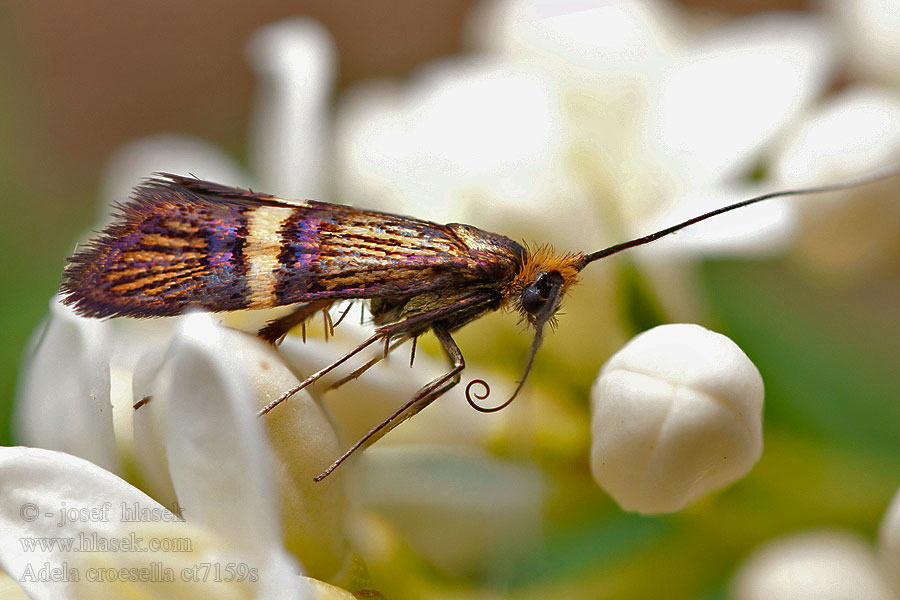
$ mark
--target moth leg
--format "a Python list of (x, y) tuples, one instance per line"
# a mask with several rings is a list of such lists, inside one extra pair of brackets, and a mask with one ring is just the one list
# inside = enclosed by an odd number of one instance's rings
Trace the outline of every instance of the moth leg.
[(412, 398), (384, 420), (369, 431), (319, 475), (314, 478), (317, 482), (325, 478), (355, 452), (372, 444), (405, 420), (415, 415), (453, 387), (459, 383), (461, 371), (465, 368), (465, 362), (461, 352), (444, 325), (434, 324), (432, 329), (448, 356), (452, 364), (451, 370), (430, 382), (420, 389)]
[[(346, 361), (377, 341), (403, 336), (409, 337), (420, 334), (430, 328), (435, 332), (455, 366), (458, 358), (461, 365), (454, 375), (464, 368), (461, 354), (450, 336), (446, 327), (437, 323), (448, 316), (453, 317), (469, 310), (467, 321), (485, 311), (489, 305), (496, 300), (492, 294), (480, 293), (428, 312), (417, 315), (400, 322), (379, 327), (371, 337), (336, 361), (313, 374), (293, 388), (287, 391), (258, 411), (258, 416), (264, 415), (299, 391), (311, 384)], [(453, 321), (455, 328), (460, 324), (458, 319)], [(420, 393), (429, 391), (427, 385)], [(437, 333), (440, 329), (444, 333)]]
[[(328, 389), (336, 389), (348, 382), (357, 379), (368, 370), (386, 357), (385, 353), (380, 353), (351, 373), (331, 384)], [(388, 354), (409, 339), (408, 337), (401, 337), (392, 341), (388, 350)]]
[(383, 338), (385, 334), (376, 333), (336, 361), (314, 373), (298, 384), (268, 404), (258, 411), (258, 416), (262, 416), (269, 412), (278, 405), (309, 385), (313, 383), (357, 354), (369, 346)]
[(333, 303), (333, 300), (320, 300), (306, 303), (299, 305), (295, 310), (288, 314), (269, 322), (257, 332), (258, 336), (271, 344), (275, 345), (280, 344), (289, 331), (296, 326), (304, 322), (320, 310), (327, 310), (329, 306)]
[(353, 305), (353, 301), (349, 301), (345, 310), (341, 314), (337, 321), (333, 323), (333, 329), (339, 326), (341, 322), (342, 322), (349, 312)]

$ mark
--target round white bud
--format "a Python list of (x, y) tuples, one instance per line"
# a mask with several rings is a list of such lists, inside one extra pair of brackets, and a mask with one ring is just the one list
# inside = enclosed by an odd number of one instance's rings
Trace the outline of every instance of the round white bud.
[(592, 388), (592, 439), (591, 468), (596, 481), (625, 509), (648, 514), (677, 511), (709, 492), (722, 488), (745, 475), (759, 458), (762, 450), (762, 415), (764, 388), (760, 373), (742, 350), (729, 338), (696, 325), (678, 324), (658, 326), (635, 337), (606, 362)]

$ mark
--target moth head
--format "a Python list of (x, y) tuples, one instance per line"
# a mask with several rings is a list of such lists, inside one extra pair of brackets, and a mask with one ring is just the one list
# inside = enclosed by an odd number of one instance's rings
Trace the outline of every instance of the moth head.
[[(532, 252), (526, 249), (521, 265), (509, 286), (504, 290), (504, 294), (513, 306), (534, 329), (534, 336), (529, 357), (521, 379), (511, 397), (502, 404), (492, 408), (486, 408), (477, 404), (471, 397), (470, 392), (471, 382), (466, 389), (466, 399), (473, 408), (482, 412), (494, 412), (503, 408), (512, 402), (524, 385), (542, 341), (544, 327), (547, 323), (554, 324), (554, 317), (561, 306), (564, 295), (569, 287), (577, 283), (578, 273), (585, 264), (583, 254), (558, 253), (548, 246), (542, 246)], [(476, 396), (483, 400), (486, 396)], [(486, 383), (482, 380), (474, 380), (477, 382)]]
[(576, 283), (583, 258), (583, 254), (559, 253), (548, 246), (542, 246), (533, 251), (526, 250), (520, 269), (507, 292), (517, 312), (536, 330), (541, 330), (546, 323), (554, 324), (553, 317), (561, 306), (563, 298), (568, 288)]
[(540, 271), (535, 275), (534, 279), (523, 288), (520, 299), (521, 309), (529, 322), (536, 328), (540, 328), (553, 318), (561, 303), (565, 281), (562, 274), (558, 271)]

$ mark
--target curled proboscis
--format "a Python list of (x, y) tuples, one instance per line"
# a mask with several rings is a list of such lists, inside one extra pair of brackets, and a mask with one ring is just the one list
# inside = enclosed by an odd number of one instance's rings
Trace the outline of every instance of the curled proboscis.
[[(473, 400), (473, 396), (478, 400), (483, 400), (489, 397), (491, 391), (490, 387), (486, 381), (482, 379), (474, 379), (467, 384), (465, 391), (465, 397), (470, 406), (476, 410), (483, 413), (492, 413), (501, 410), (510, 404), (515, 397), (515, 394), (500, 405), (493, 407), (484, 407)], [(472, 386), (478, 385), (483, 386), (484, 390), (481, 394), (472, 391)]]

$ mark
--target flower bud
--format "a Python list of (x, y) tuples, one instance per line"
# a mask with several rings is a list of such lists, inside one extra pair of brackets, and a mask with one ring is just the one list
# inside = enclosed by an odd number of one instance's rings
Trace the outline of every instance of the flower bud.
[(592, 440), (591, 467), (596, 481), (625, 509), (649, 514), (677, 511), (709, 492), (719, 489), (745, 475), (762, 454), (761, 422), (764, 392), (762, 379), (757, 369), (736, 344), (726, 337), (695, 325), (679, 324), (660, 326), (635, 337), (604, 364), (592, 390)]

